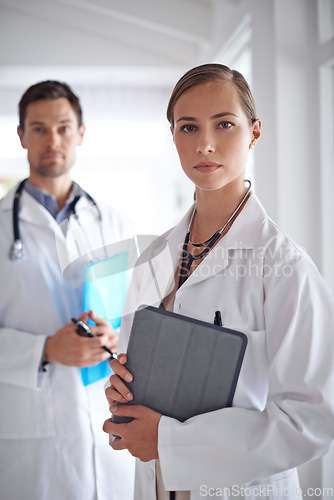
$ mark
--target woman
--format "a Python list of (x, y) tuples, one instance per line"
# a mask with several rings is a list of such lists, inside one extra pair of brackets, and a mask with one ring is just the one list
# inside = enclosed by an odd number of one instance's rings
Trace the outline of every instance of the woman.
[[(183, 170), (196, 187), (196, 202), (180, 223), (152, 245), (136, 270), (128, 297), (120, 342), (121, 351), (125, 352), (134, 311), (141, 303), (149, 304), (212, 323), (215, 311), (220, 310), (224, 326), (244, 332), (249, 339), (235, 394), (232, 407), (196, 416), (183, 423), (141, 406), (115, 406), (115, 402), (131, 401), (132, 397), (122, 379), (129, 382), (133, 377), (126, 369), (126, 354), (121, 354), (111, 363), (115, 374), (110, 378), (111, 385), (106, 391), (111, 413), (135, 417), (128, 425), (105, 422), (104, 431), (122, 437), (112, 443), (114, 449), (127, 448), (137, 458), (136, 498), (143, 500), (168, 498), (168, 491), (176, 491), (176, 498), (236, 497), (296, 498), (300, 493), (296, 466), (325, 454), (334, 435), (334, 305), (332, 295), (309, 257), (270, 220), (244, 177), (248, 153), (261, 137), (261, 122), (256, 116), (252, 95), (242, 75), (222, 65), (208, 64), (190, 70), (178, 81), (170, 99), (167, 114)], [(149, 259), (156, 274), (153, 278), (144, 263)]]

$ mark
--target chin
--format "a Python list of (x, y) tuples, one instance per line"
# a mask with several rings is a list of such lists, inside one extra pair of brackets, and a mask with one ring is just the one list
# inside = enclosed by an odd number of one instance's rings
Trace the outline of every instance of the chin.
[(199, 184), (195, 184), (195, 185), (198, 190), (205, 191), (213, 191), (211, 192), (217, 191), (224, 187), (225, 184), (214, 185), (210, 185), (206, 184), (207, 185)]

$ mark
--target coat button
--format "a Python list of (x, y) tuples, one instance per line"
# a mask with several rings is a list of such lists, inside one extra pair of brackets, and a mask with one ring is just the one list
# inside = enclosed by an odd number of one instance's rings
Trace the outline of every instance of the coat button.
[(147, 475), (148, 479), (153, 480), (154, 478), (154, 472), (151, 468), (149, 471), (148, 469)]

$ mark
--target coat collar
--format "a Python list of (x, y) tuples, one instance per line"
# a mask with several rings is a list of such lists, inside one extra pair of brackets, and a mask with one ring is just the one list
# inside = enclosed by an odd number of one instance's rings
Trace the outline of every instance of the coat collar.
[[(229, 255), (231, 250), (237, 250), (252, 249), (256, 244), (260, 232), (267, 217), (264, 209), (255, 194), (251, 193), (250, 198), (228, 232), (217, 244), (181, 287), (180, 290), (198, 282), (220, 273), (225, 269), (229, 261)], [(181, 257), (184, 240), (187, 231), (194, 205), (193, 205), (182, 219), (179, 224), (159, 238), (154, 250), (154, 263), (155, 280), (159, 283), (160, 293), (164, 297), (171, 288), (174, 276)]]
[[(24, 189), (21, 194), (19, 216), (20, 220), (24, 220), (42, 226), (49, 226), (54, 228), (59, 227), (59, 225), (45, 207), (40, 203), (30, 194)], [(0, 201), (0, 210), (5, 211), (12, 211), (13, 209), (14, 196), (18, 186), (18, 184), (13, 188), (12, 188), (6, 196)], [(78, 213), (80, 210), (91, 206), (91, 204), (85, 196), (81, 196), (76, 206)]]

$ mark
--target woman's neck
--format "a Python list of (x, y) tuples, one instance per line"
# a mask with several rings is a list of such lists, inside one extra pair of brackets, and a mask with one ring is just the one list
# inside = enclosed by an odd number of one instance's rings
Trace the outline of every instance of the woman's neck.
[(232, 182), (218, 190), (212, 191), (206, 191), (196, 188), (196, 213), (192, 224), (191, 233), (191, 240), (197, 243), (207, 239), (218, 230), (224, 226), (246, 194), (247, 190), (243, 178)]

